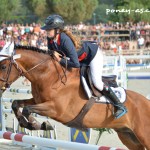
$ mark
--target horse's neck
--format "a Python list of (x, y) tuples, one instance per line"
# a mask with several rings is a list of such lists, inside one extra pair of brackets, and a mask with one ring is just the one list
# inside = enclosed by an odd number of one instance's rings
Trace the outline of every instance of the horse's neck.
[[(33, 77), (35, 73), (37, 75), (35, 76), (40, 75), (38, 71), (40, 71), (41, 67), (41, 65), (45, 65), (46, 63), (46, 62), (42, 64), (37, 67), (34, 67), (39, 64), (43, 61), (48, 59), (49, 58), (50, 60), (50, 56), (45, 54), (39, 53), (34, 51), (26, 50), (16, 50), (16, 54), (21, 54), (21, 58), (17, 59), (16, 61), (21, 70), (25, 73), (24, 76), (28, 78), (28, 77), (32, 75)], [(32, 69), (33, 68), (35, 69)], [(30, 70), (32, 71), (29, 71)]]
[[(58, 82), (62, 80), (63, 81), (65, 77), (66, 76), (68, 80), (67, 81), (69, 82), (74, 79), (79, 79), (79, 69), (75, 69), (67, 70), (65, 73), (65, 68), (62, 67), (58, 62), (54, 60), (48, 55), (32, 51), (28, 50), (16, 50), (17, 55), (18, 54), (21, 54), (21, 58), (20, 58), (16, 60), (19, 66), (24, 73), (24, 76), (28, 79), (33, 83), (40, 83), (35, 81), (43, 80), (42, 81), (44, 82), (40, 82), (41, 84), (48, 80), (49, 81), (51, 81), (51, 83), (54, 83), (58, 81)], [(39, 63), (45, 60), (45, 62), (41, 64)], [(39, 64), (41, 65), (38, 65), (40, 66), (36, 67), (35, 69), (34, 67)], [(32, 67), (33, 69), (31, 71), (29, 71)], [(49, 61), (46, 61), (47, 60)]]

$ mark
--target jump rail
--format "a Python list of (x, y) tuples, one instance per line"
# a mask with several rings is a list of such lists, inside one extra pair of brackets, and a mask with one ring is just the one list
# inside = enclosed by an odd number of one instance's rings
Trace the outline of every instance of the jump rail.
[(103, 146), (101, 146), (86, 144), (78, 143), (74, 142), (70, 142), (61, 140), (55, 140), (51, 139), (41, 138), (35, 136), (31, 136), (20, 134), (18, 134), (10, 132), (6, 132), (0, 131), (0, 138), (3, 139), (11, 140), (19, 142), (27, 143), (28, 144), (37, 145), (45, 147), (49, 147), (49, 148), (53, 147), (54, 148), (62, 148), (70, 150), (79, 150), (83, 149), (88, 150), (124, 150), (122, 149), (116, 148), (112, 148)]

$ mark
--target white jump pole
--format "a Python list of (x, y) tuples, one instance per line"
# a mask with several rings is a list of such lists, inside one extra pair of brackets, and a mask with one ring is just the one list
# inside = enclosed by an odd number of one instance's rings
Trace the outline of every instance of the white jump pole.
[(114, 71), (113, 72), (116, 76), (117, 74), (117, 81), (118, 85), (126, 89), (127, 89), (127, 74), (126, 69), (127, 71), (126, 66), (126, 62), (125, 58), (121, 55), (120, 56), (115, 58)]
[(31, 136), (9, 132), (0, 131), (0, 138), (3, 139), (11, 140), (25, 143), (34, 145), (46, 147), (61, 148), (72, 150), (79, 150), (83, 149), (88, 150), (100, 150), (100, 147), (96, 145), (83, 144), (81, 143), (69, 142), (61, 140), (56, 140), (44, 138), (37, 137), (35, 136)]
[(21, 93), (27, 94), (31, 94), (31, 90), (25, 89), (16, 89), (10, 88), (6, 90), (8, 92)]

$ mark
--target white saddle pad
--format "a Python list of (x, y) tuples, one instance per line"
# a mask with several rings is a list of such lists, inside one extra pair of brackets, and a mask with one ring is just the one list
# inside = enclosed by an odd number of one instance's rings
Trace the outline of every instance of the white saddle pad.
[[(126, 98), (126, 93), (124, 89), (125, 88), (119, 87), (116, 88), (112, 87), (111, 88), (119, 99), (121, 103), (125, 102)], [(102, 96), (98, 99), (96, 99), (96, 102), (99, 103), (110, 103), (110, 101), (104, 96)]]

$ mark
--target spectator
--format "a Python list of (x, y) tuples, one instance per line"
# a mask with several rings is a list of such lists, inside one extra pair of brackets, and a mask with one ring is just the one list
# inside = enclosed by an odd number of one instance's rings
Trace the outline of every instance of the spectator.
[(141, 36), (140, 36), (137, 41), (138, 45), (139, 50), (140, 49), (144, 47), (144, 42), (145, 42), (143, 37)]
[(129, 49), (129, 45), (130, 45), (128, 40), (127, 39), (124, 43), (124, 49), (128, 49), (127, 50)]
[(149, 48), (150, 46), (150, 37), (147, 37), (145, 43), (145, 48)]
[(136, 34), (135, 30), (131, 30), (131, 35), (130, 33), (131, 40), (134, 40), (132, 41), (136, 40)]
[(110, 45), (110, 49), (113, 50), (115, 48), (117, 48), (117, 46), (115, 42), (113, 40)]
[(33, 29), (33, 24), (30, 24), (29, 29), (30, 27), (30, 33), (33, 33), (34, 27)]
[(17, 37), (19, 34), (19, 28), (16, 23), (12, 28), (13, 34), (13, 36)]
[(39, 48), (44, 50), (48, 50), (47, 44), (47, 40), (43, 40)]
[(5, 43), (5, 41), (3, 37), (1, 35), (0, 38), (0, 50), (4, 47)]
[(103, 47), (104, 45), (103, 49), (106, 50), (110, 50), (110, 45), (108, 41), (104, 42), (104, 43)]
[(37, 45), (37, 36), (36, 35), (32, 35), (31, 37), (31, 41), (29, 42), (31, 42), (31, 46), (32, 46), (36, 47)]
[(25, 31), (25, 26), (24, 28), (23, 24), (21, 24), (20, 29), (21, 36), (22, 35), (24, 35)]
[(30, 33), (30, 27), (28, 25), (28, 23), (27, 23), (24, 29), (25, 33), (28, 34)]
[(41, 29), (40, 28), (39, 24), (36, 24), (33, 30), (34, 34), (39, 35)]
[(16, 45), (21, 45), (20, 42), (21, 41), (17, 38), (14, 38), (14, 41)]
[(4, 28), (0, 27), (0, 35), (2, 38), (3, 34), (3, 29)]
[(10, 35), (11, 38), (12, 34), (12, 24), (9, 24), (7, 28), (7, 35)]

